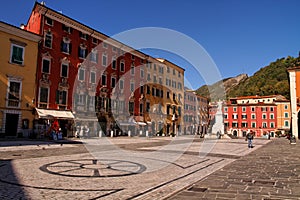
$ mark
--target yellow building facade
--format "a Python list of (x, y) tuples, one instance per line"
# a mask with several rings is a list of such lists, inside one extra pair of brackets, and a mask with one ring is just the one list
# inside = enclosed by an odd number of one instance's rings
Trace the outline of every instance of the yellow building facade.
[(276, 100), (275, 103), (277, 106), (277, 131), (280, 131), (282, 134), (289, 131), (290, 130), (291, 116), (291, 110), (290, 101), (288, 100)]
[(38, 35), (28, 32), (19, 28), (3, 22), (0, 22), (0, 44), (1, 48), (0, 61), (0, 107), (0, 136), (27, 136), (32, 128), (33, 120), (34, 120), (33, 109), (35, 93), (36, 72), (38, 49), (38, 44), (41, 39)]

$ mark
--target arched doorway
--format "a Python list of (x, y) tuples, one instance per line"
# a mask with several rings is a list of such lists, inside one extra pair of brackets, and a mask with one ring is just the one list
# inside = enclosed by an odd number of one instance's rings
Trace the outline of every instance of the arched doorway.
[(238, 135), (237, 130), (234, 130), (233, 133), (233, 134), (236, 138)]

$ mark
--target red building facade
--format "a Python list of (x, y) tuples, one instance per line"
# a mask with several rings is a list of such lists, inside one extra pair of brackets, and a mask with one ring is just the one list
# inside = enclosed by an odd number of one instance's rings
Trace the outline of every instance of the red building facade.
[(255, 96), (251, 97), (245, 97), (233, 98), (228, 101), (223, 107), (224, 120), (225, 130), (228, 134), (232, 134), (235, 136), (244, 137), (248, 131), (253, 131), (257, 137), (261, 137), (269, 133), (273, 136), (275, 132), (277, 127), (277, 106), (274, 101), (278, 97), (274, 96), (268, 96), (262, 97)]
[[(43, 118), (39, 122), (54, 118), (59, 119), (60, 125), (65, 130), (69, 129), (71, 125), (77, 127), (77, 131), (80, 136), (84, 135), (85, 130), (89, 129), (89, 136), (97, 136), (101, 134), (111, 134), (112, 129), (116, 135), (119, 128), (136, 133), (138, 128), (146, 131), (148, 124), (151, 124), (153, 130), (158, 130), (154, 126), (153, 120), (148, 119), (151, 112), (152, 104), (158, 103), (145, 98), (146, 94), (155, 95), (161, 102), (163, 114), (168, 110), (163, 101), (168, 92), (164, 89), (164, 80), (168, 72), (156, 77), (155, 71), (151, 70), (152, 61), (156, 59), (113, 39), (79, 22), (36, 2), (25, 28), (27, 30), (42, 36), (43, 40), (39, 47), (38, 64), (37, 68), (35, 105), (37, 112), (37, 118)], [(183, 86), (184, 69), (170, 66), (174, 71), (181, 75), (177, 85)], [(153, 85), (155, 78), (159, 78), (160, 87)], [(161, 61), (157, 61), (161, 72), (166, 71), (160, 65), (165, 64)], [(176, 108), (181, 107), (180, 103), (176, 103)], [(71, 122), (75, 119), (75, 123)]]

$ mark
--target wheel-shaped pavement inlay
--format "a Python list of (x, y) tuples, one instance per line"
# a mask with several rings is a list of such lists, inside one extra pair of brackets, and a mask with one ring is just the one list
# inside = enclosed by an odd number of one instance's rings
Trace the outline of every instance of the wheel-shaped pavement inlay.
[(70, 160), (55, 162), (43, 165), (39, 169), (45, 172), (56, 175), (72, 177), (84, 177), (99, 178), (112, 177), (127, 176), (141, 173), (145, 171), (146, 167), (141, 164), (129, 161), (122, 160), (104, 159), (81, 159), (79, 160)]

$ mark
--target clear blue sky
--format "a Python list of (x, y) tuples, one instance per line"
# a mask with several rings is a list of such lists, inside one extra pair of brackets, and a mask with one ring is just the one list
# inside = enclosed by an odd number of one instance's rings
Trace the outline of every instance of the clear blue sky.
[[(160, 27), (167, 28), (178, 31), (192, 38), (202, 45), (215, 62), (223, 78), (235, 76), (242, 73), (246, 73), (251, 76), (262, 67), (267, 65), (278, 58), (289, 56), (297, 57), (300, 50), (300, 0), (194, 0), (105, 0), (107, 1), (97, 0), (80, 1), (74, 0), (45, 0), (47, 6), (76, 20), (110, 36), (130, 29), (144, 27)], [(26, 23), (34, 4), (35, 0), (10, 0), (1, 3), (0, 12), (0, 20), (13, 25), (18, 26), (22, 23)], [(186, 68), (186, 77), (191, 80), (194, 89), (204, 84), (200, 79), (193, 80), (193, 72), (189, 69), (188, 65), (181, 60), (171, 56), (169, 60)], [(156, 56), (163, 57), (159, 52), (154, 52), (148, 51)]]

